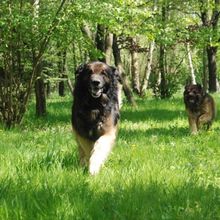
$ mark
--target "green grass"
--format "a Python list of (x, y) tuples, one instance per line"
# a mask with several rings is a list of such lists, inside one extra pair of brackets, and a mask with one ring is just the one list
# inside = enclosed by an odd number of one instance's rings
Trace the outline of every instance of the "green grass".
[[(182, 100), (178, 95), (171, 100), (156, 100), (149, 98), (138, 100), (138, 107), (134, 108), (126, 104), (122, 107), (121, 115), (120, 128), (116, 145), (109, 159), (98, 176), (91, 177), (78, 166), (77, 159), (77, 149), (71, 130), (70, 116), (71, 108), (71, 98), (50, 98), (48, 105), (48, 115), (42, 119), (37, 119), (34, 115), (34, 103), (30, 104), (30, 109), (27, 113), (21, 127), (8, 131), (0, 130), (0, 219), (23, 219), (27, 220), (38, 219), (87, 219), (102, 220), (106, 219), (143, 220), (153, 219), (157, 220), (164, 219), (182, 219), (211, 220), (220, 219), (220, 116), (214, 124), (211, 131), (203, 131), (196, 136), (189, 136), (188, 125)], [(215, 95), (217, 103), (220, 95)]]

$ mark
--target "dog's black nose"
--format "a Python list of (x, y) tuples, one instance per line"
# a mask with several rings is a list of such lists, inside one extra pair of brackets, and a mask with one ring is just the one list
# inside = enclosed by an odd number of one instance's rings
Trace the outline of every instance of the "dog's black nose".
[(97, 79), (93, 79), (95, 80), (91, 80), (93, 81), (91, 82), (94, 87), (98, 87), (100, 85), (101, 81)]

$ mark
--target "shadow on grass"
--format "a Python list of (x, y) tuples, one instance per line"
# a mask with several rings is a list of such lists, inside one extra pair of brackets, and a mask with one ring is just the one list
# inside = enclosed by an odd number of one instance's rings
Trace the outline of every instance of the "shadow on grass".
[(133, 111), (125, 110), (121, 112), (121, 120), (126, 120), (134, 122), (145, 121), (151, 120), (158, 121), (171, 121), (185, 114), (185, 112), (183, 111), (176, 111), (164, 109), (158, 109), (152, 108), (154, 109), (148, 109), (140, 111), (141, 110)]
[[(166, 100), (152, 100), (142, 99), (137, 101), (138, 105), (134, 110), (130, 105), (126, 110), (122, 108), (121, 113), (121, 121), (126, 120), (134, 122), (153, 120), (156, 121), (171, 121), (185, 114), (185, 111), (171, 110), (164, 108), (165, 109), (158, 108), (164, 106), (160, 102), (165, 103), (165, 107), (167, 107), (168, 101)], [(72, 101), (69, 97), (69, 99), (59, 99), (51, 100), (47, 105), (47, 112), (48, 112), (45, 116), (41, 117), (37, 117), (35, 114), (35, 103), (33, 102), (29, 105), (29, 110), (25, 116), (23, 125), (32, 127), (36, 126), (37, 128), (47, 126), (55, 126), (61, 124), (67, 124), (71, 125), (71, 113)], [(183, 100), (177, 99), (172, 101), (172, 102), (176, 101), (178, 106)], [(143, 110), (143, 106), (146, 106), (146, 109)], [(156, 106), (153, 109), (152, 106)]]
[(128, 108), (122, 109), (121, 112), (121, 116), (122, 120), (128, 120), (133, 122), (138, 121), (154, 120), (157, 121), (169, 121), (174, 119), (183, 115), (185, 115), (185, 108), (183, 102), (181, 98), (174, 98), (176, 99), (166, 100), (159, 100), (155, 99), (151, 100), (143, 99), (137, 100), (137, 107), (128, 106)]
[(59, 150), (53, 151), (55, 150), (50, 150), (34, 158), (27, 164), (27, 168), (25, 168), (29, 171), (39, 170), (50, 170), (59, 167), (65, 170), (71, 170), (76, 168), (80, 168), (78, 161), (78, 159), (77, 150), (73, 149), (75, 150), (67, 152), (65, 151)]
[[(174, 119), (185, 113), (184, 111), (171, 110), (158, 108), (164, 105), (159, 103), (164, 102), (167, 107), (168, 100), (152, 100), (142, 99), (137, 101), (138, 106), (134, 109), (128, 105), (128, 109), (121, 110), (121, 120), (126, 120), (134, 122), (151, 120), (162, 121), (169, 121)], [(72, 99), (68, 98), (67, 100), (65, 99), (50, 100), (47, 104), (47, 114), (42, 117), (37, 117), (35, 114), (35, 104), (33, 101), (29, 106), (29, 110), (25, 116), (24, 124), (28, 126), (36, 124), (37, 127), (46, 125), (50, 125), (65, 124), (69, 124), (71, 120), (71, 115)], [(180, 99), (175, 99), (175, 103), (176, 101), (178, 106), (182, 101)], [(143, 108), (144, 105), (147, 108), (144, 110), (140, 110), (139, 107)], [(154, 105), (159, 107), (152, 108)]]
[(218, 219), (220, 213), (219, 209), (220, 203), (218, 196), (220, 193), (220, 189), (211, 186), (207, 188), (199, 187), (195, 181), (189, 181), (179, 186), (170, 186), (152, 181), (146, 184), (138, 184), (135, 180), (128, 186), (122, 184), (118, 182), (111, 186), (111, 191), (92, 189), (83, 176), (76, 177), (72, 183), (70, 176), (66, 178), (66, 183), (57, 187), (56, 182), (52, 186), (45, 184), (37, 189), (33, 187), (23, 187), (22, 191), (9, 180), (8, 187), (4, 187), (6, 183), (0, 184), (2, 191), (0, 198), (0, 202), (4, 205), (5, 215), (1, 210), (2, 218), (6, 216), (10, 219), (14, 219), (14, 216), (19, 216), (19, 219), (101, 219), (105, 220), (112, 219), (132, 219), (136, 220), (153, 219)]
[[(25, 119), (24, 125), (34, 128), (41, 128), (57, 126), (62, 125), (69, 125), (71, 128), (71, 112), (72, 100), (54, 100), (48, 103), (48, 115), (39, 118), (35, 116), (35, 103), (31, 104), (29, 112)], [(167, 105), (167, 101), (163, 101), (159, 100), (158, 101), (152, 100), (139, 100), (139, 104), (141, 108), (132, 109), (129, 105), (129, 108), (121, 111), (121, 122), (125, 121), (138, 122), (142, 121), (147, 123), (151, 120), (156, 121), (168, 122), (174, 120), (179, 117), (184, 117), (185, 111), (172, 110), (155, 108), (146, 108), (146, 110), (143, 110), (143, 105), (150, 106), (154, 105), (156, 101), (156, 103), (163, 102)], [(129, 141), (140, 136), (147, 138), (151, 137), (153, 135), (157, 135), (175, 137), (180, 137), (188, 135), (188, 128), (180, 128), (176, 126), (171, 126), (167, 123), (166, 127), (154, 128), (150, 128), (145, 131), (141, 130), (133, 130), (119, 129), (119, 137), (126, 137)], [(177, 102), (181, 102), (178, 99)]]
[(31, 103), (29, 109), (30, 109), (26, 116), (25, 117), (23, 125), (28, 125), (26, 126), (32, 125), (37, 127), (42, 127), (46, 125), (53, 126), (55, 126), (61, 124), (71, 124), (71, 113), (72, 101), (70, 100), (63, 100), (61, 101), (57, 100), (59, 101), (50, 102), (48, 103), (47, 108), (47, 114), (41, 117), (37, 117), (35, 113), (35, 103)]
[(182, 186), (170, 188), (158, 183), (152, 183), (148, 185), (138, 185), (134, 183), (130, 187), (126, 188), (120, 185), (116, 186), (113, 193), (106, 192), (99, 195), (98, 199), (96, 198), (90, 207), (89, 211), (92, 219), (158, 219), (217, 219), (219, 216), (219, 207), (220, 203), (217, 195), (220, 191), (218, 188), (210, 187), (206, 189), (202, 187), (197, 187), (193, 181)]
[(137, 129), (136, 130), (132, 129), (126, 130), (128, 129), (119, 129), (119, 132), (118, 137), (126, 138), (127, 141), (133, 141), (139, 139), (141, 139), (142, 140), (151, 138), (153, 136), (163, 137), (168, 138), (166, 137), (180, 138), (184, 137), (188, 135), (189, 135), (189, 129), (186, 127), (176, 127), (164, 128), (160, 127), (162, 128), (150, 128), (145, 130), (145, 131)]

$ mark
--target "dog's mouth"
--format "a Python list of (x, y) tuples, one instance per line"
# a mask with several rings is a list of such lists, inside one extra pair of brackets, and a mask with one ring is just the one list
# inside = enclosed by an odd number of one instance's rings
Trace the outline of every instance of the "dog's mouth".
[(196, 101), (192, 98), (189, 98), (189, 103), (194, 103)]
[(196, 97), (192, 96), (188, 96), (188, 101), (190, 104), (194, 104), (196, 101)]
[(103, 92), (103, 88), (92, 88), (90, 92), (92, 97), (95, 98), (99, 98), (101, 96)]
[(105, 84), (103, 78), (99, 75), (95, 75), (94, 73), (91, 77), (91, 79), (89, 83), (90, 91), (91, 96), (94, 98), (98, 98), (102, 95), (104, 86)]

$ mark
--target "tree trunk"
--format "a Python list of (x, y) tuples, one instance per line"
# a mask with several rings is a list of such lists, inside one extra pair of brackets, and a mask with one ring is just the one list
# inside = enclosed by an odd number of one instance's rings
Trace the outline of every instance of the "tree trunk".
[(203, 88), (206, 92), (208, 89), (208, 81), (207, 66), (207, 55), (206, 48), (204, 48), (203, 50), (202, 59), (203, 65), (202, 76)]
[(46, 113), (46, 102), (45, 87), (44, 80), (42, 78), (38, 78), (35, 83), (35, 89), (36, 105), (36, 115), (39, 116), (44, 116)]
[(73, 94), (74, 88), (72, 83), (70, 79), (69, 80), (69, 76), (67, 79), (67, 84), (70, 91), (72, 95)]
[(129, 86), (127, 78), (125, 73), (124, 70), (121, 59), (120, 48), (119, 50), (117, 39), (117, 37), (114, 33), (113, 38), (113, 54), (115, 62), (115, 66), (118, 68), (119, 72), (121, 75), (122, 84), (124, 93), (127, 99), (130, 104), (135, 105), (135, 101), (130, 87)]
[(192, 84), (196, 84), (196, 80), (195, 73), (192, 60), (192, 55), (190, 47), (190, 43), (189, 45), (188, 41), (186, 45), (188, 57), (189, 63), (189, 67), (191, 75), (191, 82)]
[[(86, 39), (86, 40), (92, 47), (96, 48), (95, 41), (93, 35), (93, 34), (90, 29), (88, 25), (86, 23), (82, 26), (81, 30), (83, 34)], [(90, 50), (89, 49), (88, 54), (90, 61), (93, 61), (97, 60), (96, 54), (92, 51), (94, 50)], [(73, 48), (77, 48), (76, 47), (73, 43)]]
[[(37, 65), (36, 66), (37, 61), (37, 55), (39, 52), (35, 47), (33, 50), (33, 62), (36, 67), (37, 66), (36, 71), (35, 91), (36, 105), (36, 115), (38, 116), (42, 116), (46, 114), (46, 98), (44, 81), (41, 74), (42, 72), (42, 59), (38, 65)], [(35, 19), (39, 17), (39, 10), (40, 0), (34, 0), (32, 1), (33, 5), (33, 15)], [(33, 32), (36, 32), (38, 28), (38, 23), (36, 23), (36, 24), (33, 28)]]
[(105, 32), (106, 30), (104, 26), (99, 24), (97, 26), (96, 39), (95, 37), (96, 45), (97, 49), (102, 53), (102, 56), (99, 57), (99, 61), (104, 62), (106, 62), (105, 51)]
[[(60, 23), (60, 19), (57, 19), (57, 18), (62, 11), (66, 2), (66, 0), (62, 0), (56, 12), (55, 17), (49, 27), (46, 34), (44, 36), (40, 45), (39, 46), (39, 50), (37, 55), (38, 56), (34, 55), (33, 64), (33, 68), (31, 76), (28, 82), (28, 83), (24, 96), (24, 105), (20, 111), (24, 113), (20, 116), (19, 124), (21, 120), (25, 111), (26, 111), (26, 106), (30, 96), (32, 88), (35, 83), (35, 82), (38, 77), (38, 72), (39, 74), (38, 68), (40, 68), (42, 60), (42, 57), (49, 43), (51, 36), (55, 29), (58, 25)], [(37, 0), (36, 1), (39, 5), (39, 1)]]
[(45, 85), (46, 89), (46, 97), (48, 98), (50, 96), (51, 92), (51, 86), (49, 81), (47, 81)]
[(160, 74), (161, 78), (160, 87), (161, 99), (163, 99), (167, 97), (167, 85), (166, 80), (165, 61), (164, 63), (165, 57), (165, 49), (163, 45), (160, 45), (160, 49), (159, 62)]
[[(144, 74), (140, 90), (141, 96), (144, 96), (144, 94), (148, 86), (150, 74), (151, 74), (152, 63), (153, 57), (153, 53), (155, 46), (155, 41), (153, 40), (154, 41), (150, 42), (148, 55), (147, 56), (147, 63)], [(154, 1), (153, 9), (151, 9), (155, 12), (157, 9), (157, 0), (154, 0)]]
[[(132, 82), (132, 87), (134, 92), (139, 95), (140, 93), (140, 78), (138, 66), (138, 54), (135, 50), (135, 49), (132, 48), (131, 51), (131, 66)], [(134, 39), (132, 39), (132, 44), (133, 46), (136, 42), (136, 40)]]
[(151, 71), (153, 56), (153, 54), (155, 43), (153, 40), (150, 44), (149, 49), (147, 60), (147, 66), (146, 66), (142, 82), (141, 89), (141, 96), (143, 96), (148, 86), (149, 80), (150, 75)]
[[(161, 43), (160, 46), (159, 64), (160, 73), (161, 77), (160, 89), (160, 93), (161, 99), (167, 98), (168, 96), (168, 91), (166, 77), (166, 68), (165, 51), (165, 47), (164, 43)], [(165, 31), (166, 26), (167, 16), (167, 2), (165, 2), (162, 6), (162, 16), (163, 28)]]
[(77, 68), (77, 61), (76, 48), (76, 46), (74, 40), (72, 44), (73, 50), (73, 58), (72, 56), (73, 62), (73, 66), (74, 72)]
[(44, 81), (41, 75), (42, 71), (42, 61), (37, 67), (37, 74), (36, 72), (37, 78), (35, 82), (35, 89), (36, 107), (36, 115), (39, 116), (44, 116), (46, 113), (46, 101), (45, 86)]
[(208, 63), (209, 77), (209, 92), (216, 92), (217, 90), (217, 68), (216, 61), (217, 47), (209, 46), (207, 48)]
[[(204, 1), (201, 1), (202, 5), (201, 6), (201, 16), (200, 16), (204, 27), (207, 28), (209, 28), (209, 31), (213, 31), (212, 32), (210, 36), (209, 35), (207, 41), (208, 45), (206, 49), (207, 51), (208, 64), (209, 80), (209, 91), (212, 92), (216, 92), (217, 90), (217, 71), (216, 56), (218, 47), (216, 46), (211, 46), (213, 42), (211, 42), (211, 39), (213, 39), (213, 36), (218, 36), (218, 23), (220, 15), (220, 0), (215, 0), (213, 3), (212, 8), (212, 12), (211, 16), (207, 16), (209, 15), (209, 12), (207, 8), (207, 3), (209, 4), (208, 2)], [(211, 17), (210, 18), (210, 19), (207, 18)]]
[[(0, 121), (8, 128), (20, 123), (26, 111), (29, 98), (36, 83), (36, 88), (41, 87), (42, 84), (38, 86), (38, 80), (42, 80), (40, 76), (40, 69), (38, 69), (41, 64), (42, 57), (49, 43), (50, 37), (60, 21), (59, 16), (63, 9), (66, 0), (62, 0), (59, 7), (55, 13), (55, 17), (47, 30), (46, 34), (41, 36), (41, 40), (36, 44), (34, 43), (39, 36), (38, 26), (37, 24), (38, 20), (39, 0), (31, 0), (32, 7), (33, 11), (32, 15), (34, 23), (29, 29), (23, 29), (19, 22), (15, 24), (11, 19), (6, 19), (4, 24), (7, 28), (9, 34), (0, 32), (1, 44), (3, 45), (7, 45), (7, 47), (1, 47), (1, 64), (6, 76), (0, 73)], [(23, 1), (8, 1), (8, 12), (11, 18), (13, 18), (13, 12), (16, 11), (16, 16), (19, 10), (21, 17), (28, 14), (26, 13), (31, 11), (26, 11), (27, 8), (23, 7)], [(30, 42), (25, 40), (28, 35), (30, 37), (31, 32), (33, 38)], [(32, 61), (32, 71), (30, 71), (30, 64)], [(30, 34), (26, 35), (27, 30)], [(35, 91), (39, 92), (40, 88)], [(20, 9), (19, 7), (20, 2)]]
[[(58, 92), (59, 96), (64, 97), (65, 95), (65, 85), (63, 80), (62, 79), (59, 83), (58, 88)], [(62, 75), (61, 79), (65, 78), (63, 76)]]
[(108, 33), (107, 35), (106, 33), (105, 44), (105, 49), (106, 63), (110, 65), (111, 65), (111, 61), (112, 49), (113, 39), (113, 35), (112, 33)]
[(59, 96), (63, 97), (64, 95), (65, 97), (65, 84), (64, 79), (67, 78), (66, 75), (66, 49), (65, 51), (59, 52), (58, 55), (59, 59), (58, 64), (59, 78), (60, 76), (61, 80), (59, 83), (58, 88)]

